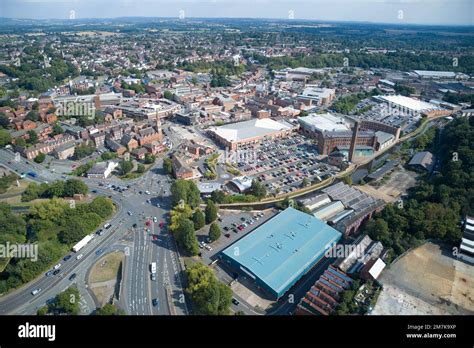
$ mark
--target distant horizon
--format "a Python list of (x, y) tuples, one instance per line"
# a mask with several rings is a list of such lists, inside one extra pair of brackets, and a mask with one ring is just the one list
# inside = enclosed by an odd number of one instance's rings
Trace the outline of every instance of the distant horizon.
[(155, 18), (177, 18), (181, 17), (193, 19), (250, 19), (318, 21), (325, 22), (344, 22), (403, 25), (450, 26), (474, 26), (474, 1), (470, 0), (291, 0), (136, 0), (2, 0), (0, 4), (1, 17), (22, 20), (63, 20), (71, 18), (82, 19)]
[(179, 20), (183, 21), (190, 20), (251, 20), (274, 21), (296, 22), (300, 21), (303, 22), (326, 23), (345, 23), (382, 25), (401, 26), (413, 26), (436, 27), (474, 27), (474, 23), (470, 24), (442, 23), (444, 24), (426, 23), (380, 22), (363, 20), (332, 20), (312, 19), (298, 18), (292, 19), (264, 17), (192, 17), (190, 16), (180, 20), (178, 17), (168, 16), (128, 16), (106, 17), (86, 17), (73, 19), (56, 17), (46, 18), (14, 17), (8, 17), (0, 16), (0, 19), (46, 22), (47, 21), (93, 21), (110, 20), (133, 19), (154, 19)]

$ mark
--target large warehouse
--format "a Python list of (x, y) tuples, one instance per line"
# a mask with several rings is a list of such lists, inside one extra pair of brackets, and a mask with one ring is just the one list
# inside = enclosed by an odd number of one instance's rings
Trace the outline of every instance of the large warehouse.
[(240, 145), (258, 143), (264, 138), (271, 138), (282, 137), (290, 134), (293, 130), (294, 126), (284, 121), (279, 122), (271, 119), (265, 118), (267, 119), (254, 119), (246, 121), (229, 124), (217, 127), (213, 127), (208, 130), (208, 134), (221, 146), (234, 150)]
[(277, 300), (283, 295), (308, 271), (323, 257), (325, 252), (338, 242), (342, 234), (315, 217), (290, 207), (285, 210), (227, 248), (222, 253), (222, 259), (236, 269), (240, 270), (255, 281), (257, 286), (265, 291)]

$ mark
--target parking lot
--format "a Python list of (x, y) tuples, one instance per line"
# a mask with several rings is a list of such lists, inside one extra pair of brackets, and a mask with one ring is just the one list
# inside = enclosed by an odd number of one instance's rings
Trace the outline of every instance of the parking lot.
[(242, 146), (237, 152), (237, 156), (236, 161), (238, 170), (245, 175), (254, 176), (263, 183), (270, 194), (279, 194), (292, 192), (302, 187), (305, 178), (307, 184), (311, 184), (320, 182), (336, 174), (340, 170), (338, 168), (319, 161), (317, 149), (311, 140), (301, 135), (296, 135), (290, 139), (274, 139), (266, 141), (259, 145), (250, 145)]
[[(197, 232), (197, 237), (200, 244), (202, 258), (205, 264), (211, 264), (216, 258), (216, 254), (247, 234), (275, 215), (277, 213), (272, 209), (262, 211), (250, 211), (220, 210), (219, 213), (220, 217), (217, 221), (222, 233), (221, 237), (216, 241), (209, 243), (208, 238), (209, 225)], [(206, 246), (202, 246), (202, 242), (204, 242)]]

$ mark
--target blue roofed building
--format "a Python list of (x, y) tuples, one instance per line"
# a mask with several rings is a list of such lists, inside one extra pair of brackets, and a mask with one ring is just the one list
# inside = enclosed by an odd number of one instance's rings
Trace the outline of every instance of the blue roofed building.
[(283, 295), (306, 273), (320, 260), (324, 257), (325, 252), (338, 242), (342, 234), (319, 219), (313, 216), (290, 207), (285, 210), (227, 248), (222, 251), (222, 260), (241, 271), (254, 280), (257, 286), (273, 297), (277, 299)]

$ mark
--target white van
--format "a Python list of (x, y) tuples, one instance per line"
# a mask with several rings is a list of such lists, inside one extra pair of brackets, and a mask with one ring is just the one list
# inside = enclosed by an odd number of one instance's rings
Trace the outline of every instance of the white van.
[(83, 254), (79, 254), (76, 258), (78, 260), (80, 260), (83, 256)]

